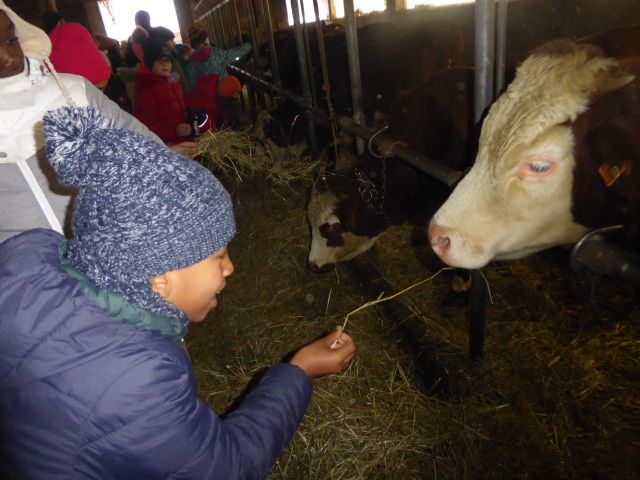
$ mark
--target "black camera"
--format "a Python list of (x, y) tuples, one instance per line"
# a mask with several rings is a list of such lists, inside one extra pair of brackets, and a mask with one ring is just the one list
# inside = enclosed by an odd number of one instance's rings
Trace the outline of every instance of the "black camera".
[(191, 135), (194, 137), (198, 137), (200, 134), (200, 130), (208, 123), (209, 117), (206, 109), (197, 109), (187, 108), (188, 122), (191, 126), (192, 130)]

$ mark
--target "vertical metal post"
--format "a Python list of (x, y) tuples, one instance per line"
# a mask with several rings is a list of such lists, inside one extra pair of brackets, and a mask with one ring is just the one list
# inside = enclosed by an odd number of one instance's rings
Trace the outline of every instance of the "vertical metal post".
[(212, 42), (215, 42), (215, 28), (213, 24), (211, 14), (208, 14), (205, 18), (205, 22), (206, 28), (208, 32)]
[[(494, 88), (495, 56), (495, 0), (475, 0), (475, 89), (474, 120), (476, 124), (481, 118), (483, 113), (493, 100)], [(483, 355), (486, 303), (487, 291), (484, 280), (479, 270), (472, 270), (471, 275), (472, 281), (469, 302), (470, 300), (469, 317), (470, 326), (469, 335), (469, 354), (472, 359), (481, 359)]]
[[(229, 13), (229, 22), (230, 30), (233, 31), (234, 30), (233, 23), (237, 28), (237, 45), (241, 45), (243, 43), (241, 26), (238, 11), (237, 2), (241, 0), (230, 0), (231, 2), (233, 11), (231, 11), (231, 6)], [(240, 99), (241, 106), (244, 112), (246, 108), (245, 98), (244, 94), (241, 94)], [(249, 90), (250, 82), (247, 82), (247, 97), (250, 98), (251, 96), (251, 91)], [(256, 112), (252, 112), (252, 119), (254, 122), (253, 115)]]
[[(262, 79), (262, 69), (259, 63), (258, 48), (258, 38), (256, 28), (256, 18), (254, 13), (252, 0), (245, 0), (246, 12), (247, 13), (246, 18), (249, 24), (249, 29), (252, 47), (252, 55), (258, 78)], [(261, 106), (263, 109), (265, 106), (265, 101), (264, 94), (261, 89), (258, 93), (258, 99)]]
[(495, 0), (475, 0), (475, 7), (475, 94), (474, 117), (475, 123), (479, 120), (486, 107), (489, 106), (493, 98), (494, 84), (495, 58)]
[(505, 86), (506, 53), (507, 22), (508, 18), (508, 0), (498, 0), (497, 29), (496, 63), (496, 76), (494, 96), (498, 96), (501, 93)]
[(232, 47), (236, 45), (236, 37), (234, 32), (235, 26), (234, 27), (233, 10), (233, 4), (235, 0), (230, 0), (225, 11), (226, 21), (228, 27), (228, 31), (230, 43)]
[(217, 16), (220, 27), (221, 35), (224, 48), (228, 48), (231, 46), (227, 40), (226, 29), (224, 20), (223, 15), (223, 11), (224, 5), (221, 5), (217, 10), (218, 14)]
[(262, 0), (263, 11), (262, 11), (265, 22), (266, 31), (268, 38), (271, 69), (273, 79), (273, 83), (278, 86), (280, 84), (279, 69), (277, 58), (277, 53), (274, 39), (272, 21), (269, 4), (269, 0)]
[(225, 32), (223, 19), (222, 18), (222, 7), (218, 7), (215, 12), (216, 12), (216, 16), (215, 16), (219, 31), (220, 43), (221, 47), (225, 49), (228, 48)]
[[(364, 120), (361, 78), (359, 59), (359, 51), (355, 13), (353, 0), (344, 0), (344, 4), (346, 27), (346, 38), (350, 78), (354, 121), (359, 125), (364, 125)], [(360, 156), (364, 153), (364, 140), (359, 137), (356, 140), (357, 151)]]
[(219, 20), (219, 13), (220, 13), (218, 8), (214, 9), (211, 14), (212, 21), (215, 29), (216, 44), (219, 48), (224, 49), (225, 47)]
[(239, 45), (243, 43), (242, 35), (242, 31), (237, 7), (237, 1), (234, 1), (234, 9), (238, 32), (238, 43)]
[(311, 94), (311, 100), (313, 108), (317, 108), (316, 84), (313, 71), (313, 60), (309, 38), (309, 28), (307, 28), (307, 21), (304, 8), (304, 0), (301, 0), (299, 5), (302, 20), (304, 44), (306, 53), (307, 67), (309, 74), (309, 78)]
[(311, 105), (310, 95), (309, 76), (307, 69), (307, 63), (305, 57), (305, 49), (302, 28), (300, 22), (300, 16), (298, 0), (290, 0), (291, 4), (292, 12), (294, 23), (294, 29), (300, 72), (303, 94), (305, 105), (305, 115), (307, 120), (309, 131), (309, 137), (312, 154), (314, 158), (317, 156), (317, 147), (315, 125), (309, 108)]
[(481, 360), (483, 356), (485, 325), (487, 290), (484, 278), (479, 270), (473, 270), (471, 273), (471, 289), (469, 295), (469, 355), (472, 360)]

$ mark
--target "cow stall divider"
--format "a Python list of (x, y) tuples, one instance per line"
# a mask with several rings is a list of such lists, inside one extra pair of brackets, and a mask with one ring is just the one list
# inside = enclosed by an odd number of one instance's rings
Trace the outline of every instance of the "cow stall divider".
[[(264, 31), (267, 37), (272, 74), (268, 78), (262, 69), (258, 56), (258, 36), (256, 28), (257, 20), (252, 0), (225, 0), (210, 8), (196, 18), (212, 34), (217, 28), (213, 18), (219, 18), (221, 32), (230, 32), (223, 36), (221, 44), (227, 39), (234, 40), (233, 30), (237, 32), (238, 43), (242, 38), (242, 28), (237, 3), (242, 5), (253, 49), (254, 71), (234, 66), (229, 67), (230, 71), (246, 83), (247, 87), (252, 119), (256, 120), (256, 96), (264, 108), (263, 94), (269, 94), (273, 106), (283, 97), (303, 108), (308, 127), (311, 152), (314, 157), (318, 155), (316, 124), (330, 128), (335, 136), (335, 129), (339, 129), (356, 137), (358, 153), (362, 155), (366, 144), (369, 148), (376, 147), (383, 156), (396, 158), (407, 163), (451, 188), (462, 178), (463, 172), (451, 168), (412, 150), (404, 143), (366, 127), (364, 119), (356, 20), (353, 0), (344, 0), (347, 48), (353, 116), (335, 116), (330, 106), (328, 114), (318, 109), (315, 103), (314, 86), (311, 81), (308, 29), (304, 28), (306, 17), (299, 0), (289, 0), (294, 20), (294, 34), (302, 87), (302, 96), (281, 86), (270, 8), (268, 0), (261, 0), (260, 19), (264, 24)], [(492, 101), (494, 94), (504, 87), (504, 57), (506, 33), (507, 0), (498, 0), (498, 69), (496, 73), (495, 49), (495, 37), (496, 21), (494, 0), (475, 0), (476, 57), (475, 118), (479, 120), (482, 114)], [(484, 340), (485, 311), (487, 291), (486, 283), (479, 271), (473, 271), (469, 310), (469, 356), (476, 361), (483, 357)], [(326, 53), (320, 49), (321, 64), (326, 96), (330, 99), (331, 95), (326, 57)], [(314, 15), (318, 41), (324, 45), (318, 13), (317, 0), (314, 0)], [(200, 0), (195, 6), (195, 12), (212, 3), (205, 0)], [(235, 14), (235, 23), (231, 12), (231, 8)]]

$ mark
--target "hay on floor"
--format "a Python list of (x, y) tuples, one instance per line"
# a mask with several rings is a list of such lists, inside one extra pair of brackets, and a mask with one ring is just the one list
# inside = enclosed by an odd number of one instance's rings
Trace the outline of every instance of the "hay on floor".
[[(314, 399), (296, 436), (275, 464), (270, 479), (577, 478), (634, 478), (640, 470), (640, 389), (640, 309), (633, 289), (613, 279), (600, 279), (591, 298), (589, 280), (570, 272), (566, 251), (551, 251), (523, 260), (493, 264), (483, 270), (492, 291), (493, 303), (488, 306), (484, 363), (471, 363), (467, 358), (468, 325), (465, 298), (450, 295), (449, 276), (444, 274), (402, 295), (411, 308), (427, 321), (428, 338), (421, 339), (433, 349), (439, 363), (469, 386), (468, 392), (448, 399), (421, 392), (414, 380), (411, 360), (399, 344), (379, 304), (350, 318), (348, 328), (359, 348), (356, 358), (343, 374), (314, 381)], [(305, 269), (310, 235), (305, 213), (307, 194), (304, 182), (291, 181), (290, 187), (276, 194), (263, 173), (247, 176), (242, 183), (233, 181), (223, 177), (233, 197), (239, 232), (229, 248), (237, 269), (221, 296), (220, 306), (201, 324), (192, 326), (187, 344), (195, 366), (201, 397), (219, 412), (228, 411), (254, 375), (280, 360), (284, 355), (345, 321), (343, 316), (372, 299), (350, 270), (340, 265), (335, 272), (319, 275)], [(436, 273), (442, 266), (423, 242), (411, 242), (421, 234), (408, 225), (391, 228), (381, 238), (372, 260), (398, 291)], [(250, 149), (253, 163), (269, 162), (265, 155)]]

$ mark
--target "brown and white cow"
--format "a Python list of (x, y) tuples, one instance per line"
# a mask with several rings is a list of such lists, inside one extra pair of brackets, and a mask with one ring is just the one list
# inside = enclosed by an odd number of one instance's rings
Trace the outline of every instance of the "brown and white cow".
[(553, 246), (575, 242), (590, 229), (616, 224), (635, 224), (639, 221), (640, 201), (640, 62), (637, 57), (612, 58), (595, 46), (565, 41), (549, 42), (529, 56), (519, 67), (515, 78), (506, 91), (492, 106), (482, 128), (478, 152), (474, 166), (435, 215), (430, 224), (429, 233), (432, 249), (449, 265), (466, 268), (479, 268), (494, 260), (520, 258)]

